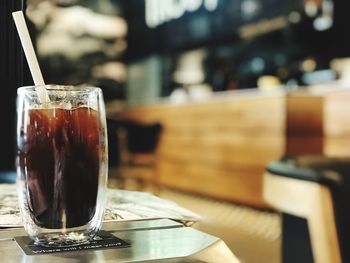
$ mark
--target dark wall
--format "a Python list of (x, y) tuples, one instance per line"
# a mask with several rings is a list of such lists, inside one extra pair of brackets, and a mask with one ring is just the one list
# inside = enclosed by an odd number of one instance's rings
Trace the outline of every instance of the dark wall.
[(185, 50), (191, 49), (208, 45), (226, 43), (236, 43), (242, 41), (239, 37), (239, 28), (247, 24), (254, 23), (261, 20), (274, 18), (282, 15), (286, 15), (292, 10), (299, 10), (302, 6), (302, 0), (259, 0), (259, 9), (254, 14), (249, 16), (241, 11), (242, 0), (218, 0), (218, 7), (213, 11), (208, 11), (202, 6), (197, 10), (193, 12), (186, 12), (182, 17), (163, 23), (155, 28), (151, 28), (146, 25), (145, 10), (145, 0), (128, 0), (123, 3), (123, 8), (125, 11), (125, 17), (128, 23), (129, 28), (128, 37), (128, 52), (127, 57), (132, 60), (152, 53), (169, 52)]
[(218, 8), (214, 12), (209, 12), (202, 8), (192, 13), (185, 13), (181, 18), (172, 20), (152, 29), (148, 27), (145, 22), (145, 0), (129, 0), (123, 2), (125, 13), (125, 17), (129, 25), (128, 42), (128, 51), (127, 58), (132, 60), (154, 53), (171, 52), (191, 49), (216, 44), (244, 44), (237, 34), (237, 30), (243, 25), (252, 23), (267, 18), (272, 18), (281, 15), (287, 15), (294, 10), (298, 10), (302, 16), (302, 21), (297, 26), (293, 26), (292, 31), (287, 33), (289, 40), (294, 47), (299, 48), (299, 53), (306, 53), (310, 56), (321, 57), (328, 61), (330, 58), (339, 57), (350, 56), (350, 35), (348, 32), (350, 4), (350, 0), (334, 0), (334, 22), (331, 29), (323, 31), (317, 31), (313, 26), (314, 18), (308, 18), (303, 12), (303, 0), (259, 0), (261, 8), (254, 16), (248, 17), (243, 15), (240, 8), (243, 0), (219, 0)]
[(21, 0), (2, 0), (0, 3), (0, 88), (0, 118), (1, 122), (0, 131), (0, 170), (9, 170), (14, 169), (15, 164), (16, 140), (16, 93), (18, 87), (24, 85), (26, 79), (28, 78), (27, 67), (24, 67), (24, 58), (15, 26), (12, 17), (12, 12), (19, 10), (24, 9), (25, 5), (25, 1)]

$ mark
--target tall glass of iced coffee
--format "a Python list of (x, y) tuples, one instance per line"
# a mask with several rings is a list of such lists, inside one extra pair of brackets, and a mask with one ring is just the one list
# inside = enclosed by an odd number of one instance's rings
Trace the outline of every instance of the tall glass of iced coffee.
[(22, 87), (18, 89), (17, 124), (17, 145), (18, 149), (17, 164), (17, 179), (19, 194), (20, 208), (25, 229), (28, 234), (38, 245), (47, 246), (67, 246), (76, 245), (88, 242), (100, 229), (103, 216), (108, 164), (106, 124), (105, 109), (101, 89), (93, 87), (81, 88), (70, 86), (45, 85), (47, 101), (42, 101), (39, 96), (36, 87)]

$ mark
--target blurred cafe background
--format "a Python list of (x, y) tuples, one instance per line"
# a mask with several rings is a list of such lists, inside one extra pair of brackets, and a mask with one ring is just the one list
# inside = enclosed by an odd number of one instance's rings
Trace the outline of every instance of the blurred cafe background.
[[(0, 63), (1, 103), (0, 170), (5, 171), (15, 170), (15, 145), (16, 87), (33, 84), (11, 16), (11, 12), (23, 8), (46, 83), (98, 86), (102, 88), (107, 108), (109, 144), (110, 187), (152, 192), (162, 197), (173, 200), (201, 215), (204, 219), (194, 227), (222, 238), (242, 262), (313, 262), (297, 260), (285, 250), (285, 225), (281, 212), (264, 198), (264, 175), (267, 165), (285, 156), (314, 155), (345, 158), (350, 156), (350, 14), (350, 1), (343, 0), (27, 0), (5, 0), (0, 2)], [(294, 236), (302, 250), (310, 249), (310, 237)]]

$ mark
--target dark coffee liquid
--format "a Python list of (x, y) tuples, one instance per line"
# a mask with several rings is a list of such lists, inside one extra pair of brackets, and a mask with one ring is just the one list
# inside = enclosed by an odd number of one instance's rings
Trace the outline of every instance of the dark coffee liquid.
[(27, 194), (28, 208), (32, 219), (38, 226), (51, 229), (77, 227), (87, 224), (95, 214), (101, 153), (99, 131), (99, 121), (97, 112), (86, 107), (69, 110), (59, 109), (34, 109), (24, 113), (28, 119), (24, 123), (24, 127), (20, 132), (18, 141), (19, 155), (19, 165), (23, 179), (27, 182)]

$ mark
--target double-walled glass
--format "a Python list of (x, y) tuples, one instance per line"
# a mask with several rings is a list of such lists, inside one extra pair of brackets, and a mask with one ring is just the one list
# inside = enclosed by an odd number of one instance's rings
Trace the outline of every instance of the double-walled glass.
[(17, 180), (19, 195), (20, 208), (25, 229), (28, 234), (37, 244), (45, 246), (70, 246), (88, 242), (100, 229), (103, 217), (108, 167), (106, 122), (104, 101), (101, 90), (95, 87), (81, 88), (70, 86), (62, 86), (49, 85), (41, 87), (22, 87), (18, 89), (17, 124), (17, 145), (18, 149), (17, 164)]

